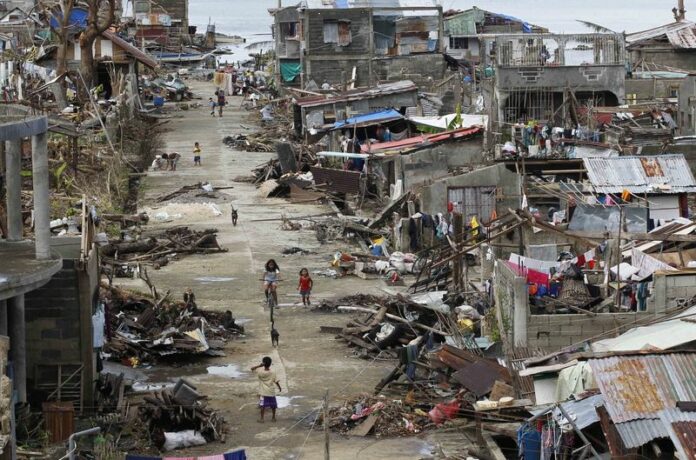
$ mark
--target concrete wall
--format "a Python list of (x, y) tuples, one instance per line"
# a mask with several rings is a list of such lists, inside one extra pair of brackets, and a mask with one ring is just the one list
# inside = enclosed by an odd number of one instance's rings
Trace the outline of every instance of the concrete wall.
[(552, 91), (562, 92), (569, 87), (577, 92), (590, 91), (610, 91), (616, 95), (619, 101), (623, 100), (625, 93), (624, 87), (625, 73), (625, 67), (613, 65), (607, 66), (520, 67), (500, 67), (496, 68), (497, 88), (501, 91), (524, 88), (533, 89), (537, 88)]
[(482, 135), (470, 140), (442, 144), (398, 157), (393, 161), (400, 161), (401, 165), (400, 169), (401, 173), (396, 179), (403, 180), (405, 191), (424, 185), (430, 184), (449, 175), (449, 168), (475, 165), (483, 163), (482, 142)]
[(519, 206), (519, 197), (513, 196), (519, 194), (519, 178), (515, 173), (510, 171), (502, 164), (497, 164), (492, 166), (485, 167), (467, 174), (451, 177), (437, 181), (430, 185), (424, 187), (418, 192), (420, 199), (422, 211), (430, 214), (445, 213), (447, 209), (447, 187), (459, 187), (492, 186), (499, 187), (503, 196), (509, 196), (496, 204), (498, 214), (509, 207), (515, 209)]
[(649, 298), (647, 307), (649, 311), (660, 313), (674, 308), (681, 305), (696, 295), (696, 274), (690, 273), (675, 275), (654, 274), (653, 295)]
[(638, 103), (651, 101), (657, 98), (662, 99), (670, 98), (673, 89), (678, 89), (684, 79), (627, 79), (625, 82), (625, 94), (628, 102), (633, 100), (631, 95), (636, 95), (635, 101)]
[[(188, 27), (189, 23), (188, 7), (189, 1), (187, 0), (159, 0), (155, 3), (160, 7), (174, 20), (181, 20), (182, 27)], [(206, 31), (204, 27), (202, 32)]]
[[(49, 283), (25, 296), (27, 343), (27, 365), (28, 391), (36, 390), (36, 385), (50, 377), (49, 366), (81, 364), (85, 366), (85, 385), (83, 397), (87, 405), (91, 398), (91, 383), (94, 378), (96, 356), (93, 351), (91, 318), (96, 304), (99, 279), (98, 259), (94, 253), (84, 268), (79, 266), (79, 237), (75, 248), (74, 241), (55, 239), (52, 243), (52, 248), (63, 256), (63, 269), (54, 276)], [(57, 378), (54, 369), (52, 379)], [(43, 367), (43, 375), (38, 374)]]
[(692, 99), (696, 96), (696, 76), (688, 76), (683, 80), (679, 90), (678, 107), (678, 118), (677, 123), (679, 128), (678, 131), (683, 136), (696, 134), (696, 100)]
[(538, 347), (550, 351), (555, 351), (561, 348), (592, 338), (620, 327), (619, 334), (635, 326), (634, 323), (638, 320), (656, 316), (652, 313), (604, 313), (591, 317), (581, 314), (528, 315), (527, 331), (528, 347)]
[(378, 58), (373, 61), (373, 70), (375, 78), (381, 82), (392, 81), (410, 80), (420, 87), (433, 85), (433, 81), (443, 80), (446, 69), (446, 63), (441, 54), (420, 54), (405, 56), (398, 56), (383, 58)]

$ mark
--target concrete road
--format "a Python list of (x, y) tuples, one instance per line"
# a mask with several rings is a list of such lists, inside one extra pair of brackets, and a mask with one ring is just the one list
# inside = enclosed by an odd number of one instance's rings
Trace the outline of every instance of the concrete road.
[[(248, 112), (240, 108), (240, 98), (232, 97), (223, 118), (211, 117), (206, 106), (177, 112), (166, 138), (165, 151), (178, 151), (183, 156), (176, 172), (153, 171), (145, 178), (139, 206), (151, 215), (151, 228), (187, 225), (197, 229), (218, 228), (218, 242), (230, 251), (226, 253), (188, 256), (149, 274), (161, 293), (169, 289), (179, 299), (185, 288), (192, 287), (202, 308), (230, 311), (245, 322), (247, 337), (227, 344), (226, 357), (202, 359), (175, 367), (159, 366), (147, 372), (151, 384), (185, 377), (195, 383), (201, 392), (209, 396), (211, 406), (222, 411), (229, 424), (229, 432), (225, 444), (214, 444), (186, 452), (176, 452), (177, 456), (214, 454), (244, 446), (251, 459), (323, 459), (324, 437), (320, 426), (312, 427), (310, 411), (320, 406), (326, 388), (334, 405), (351, 395), (372, 391), (376, 383), (392, 369), (393, 363), (354, 358), (345, 343), (334, 340), (333, 336), (319, 333), (320, 325), (345, 325), (346, 315), (313, 313), (302, 307), (296, 288), (299, 269), (306, 266), (310, 271), (327, 269), (334, 251), (351, 248), (342, 243), (319, 245), (312, 230), (282, 231), (279, 222), (256, 222), (260, 219), (319, 214), (331, 211), (327, 206), (312, 204), (291, 204), (286, 199), (263, 199), (252, 184), (234, 181), (272, 157), (275, 153), (251, 153), (230, 149), (222, 143), (223, 137), (257, 129)], [(401, 439), (347, 438), (331, 433), (331, 459), (414, 459), (428, 457), (433, 444), (427, 440), (415, 438)], [(257, 423), (256, 378), (248, 370), (266, 355), (271, 356), (283, 388), (277, 423)], [(235, 187), (224, 191), (226, 199), (215, 202), (224, 214), (216, 216), (209, 205), (172, 202), (156, 204), (152, 198), (201, 181), (210, 181), (213, 185)], [(280, 347), (275, 349), (271, 347), (268, 311), (264, 309), (261, 277), (265, 261), (271, 257), (277, 260), (284, 280), (279, 289), (281, 307), (276, 315), (276, 327), (280, 334)], [(312, 274), (315, 281), (314, 300), (355, 293), (379, 293), (384, 284), (381, 280), (367, 281), (354, 277), (331, 279)], [(214, 92), (213, 84), (191, 81), (192, 88), (203, 104)], [(202, 145), (202, 166), (194, 167), (192, 149), (195, 141)], [(281, 256), (281, 251), (290, 246), (312, 251), (310, 255)], [(239, 224), (233, 228), (230, 217), (230, 203), (239, 210)], [(171, 221), (158, 222), (157, 217)]]

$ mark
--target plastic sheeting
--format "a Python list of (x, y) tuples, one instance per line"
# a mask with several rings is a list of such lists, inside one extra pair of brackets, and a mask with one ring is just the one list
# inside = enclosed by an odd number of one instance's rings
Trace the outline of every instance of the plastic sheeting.
[(280, 71), (283, 81), (288, 82), (292, 82), (295, 78), (301, 74), (301, 64), (298, 62), (280, 62)]

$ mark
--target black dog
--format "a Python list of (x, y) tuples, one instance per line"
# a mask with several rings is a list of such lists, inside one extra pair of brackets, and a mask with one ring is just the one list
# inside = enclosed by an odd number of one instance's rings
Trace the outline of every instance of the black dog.
[(279, 343), (279, 337), (280, 335), (278, 331), (273, 327), (271, 331), (271, 335), (272, 345), (274, 347), (278, 347)]
[(231, 212), (231, 217), (233, 225), (236, 226), (237, 224), (238, 216), (238, 212), (232, 205)]

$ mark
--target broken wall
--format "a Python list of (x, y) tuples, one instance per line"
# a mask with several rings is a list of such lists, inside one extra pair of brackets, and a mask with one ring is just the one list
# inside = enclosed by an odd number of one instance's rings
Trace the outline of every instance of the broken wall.
[(635, 65), (643, 61), (660, 66), (664, 66), (686, 71), (696, 68), (696, 53), (693, 49), (675, 50), (669, 44), (665, 46), (659, 45), (654, 48), (648, 46), (641, 49), (631, 51), (630, 56), (631, 62)]
[(663, 99), (672, 98), (674, 92), (678, 92), (682, 79), (645, 78), (625, 79), (625, 84), (626, 104), (638, 104), (652, 101), (655, 99)]
[(660, 313), (673, 309), (679, 306), (688, 305), (692, 297), (696, 296), (696, 273), (690, 272), (676, 272), (675, 274), (657, 273), (653, 275), (654, 284), (653, 289), (653, 293), (648, 299), (647, 307), (649, 311)]
[(404, 186), (404, 190), (411, 190), (420, 186), (430, 184), (449, 175), (450, 168), (469, 166), (481, 164), (483, 160), (481, 135), (473, 139), (464, 141), (445, 143), (398, 157), (395, 161), (400, 161), (401, 165), (400, 170), (401, 174), (396, 179), (402, 179)]
[(519, 178), (517, 174), (508, 170), (503, 163), (485, 167), (469, 173), (440, 180), (420, 189), (419, 196), (422, 211), (430, 214), (447, 213), (448, 188), (469, 187), (496, 187), (499, 191), (498, 195), (500, 199), (496, 200), (496, 208), (498, 215), (509, 208), (517, 209), (520, 203), (519, 194)]

